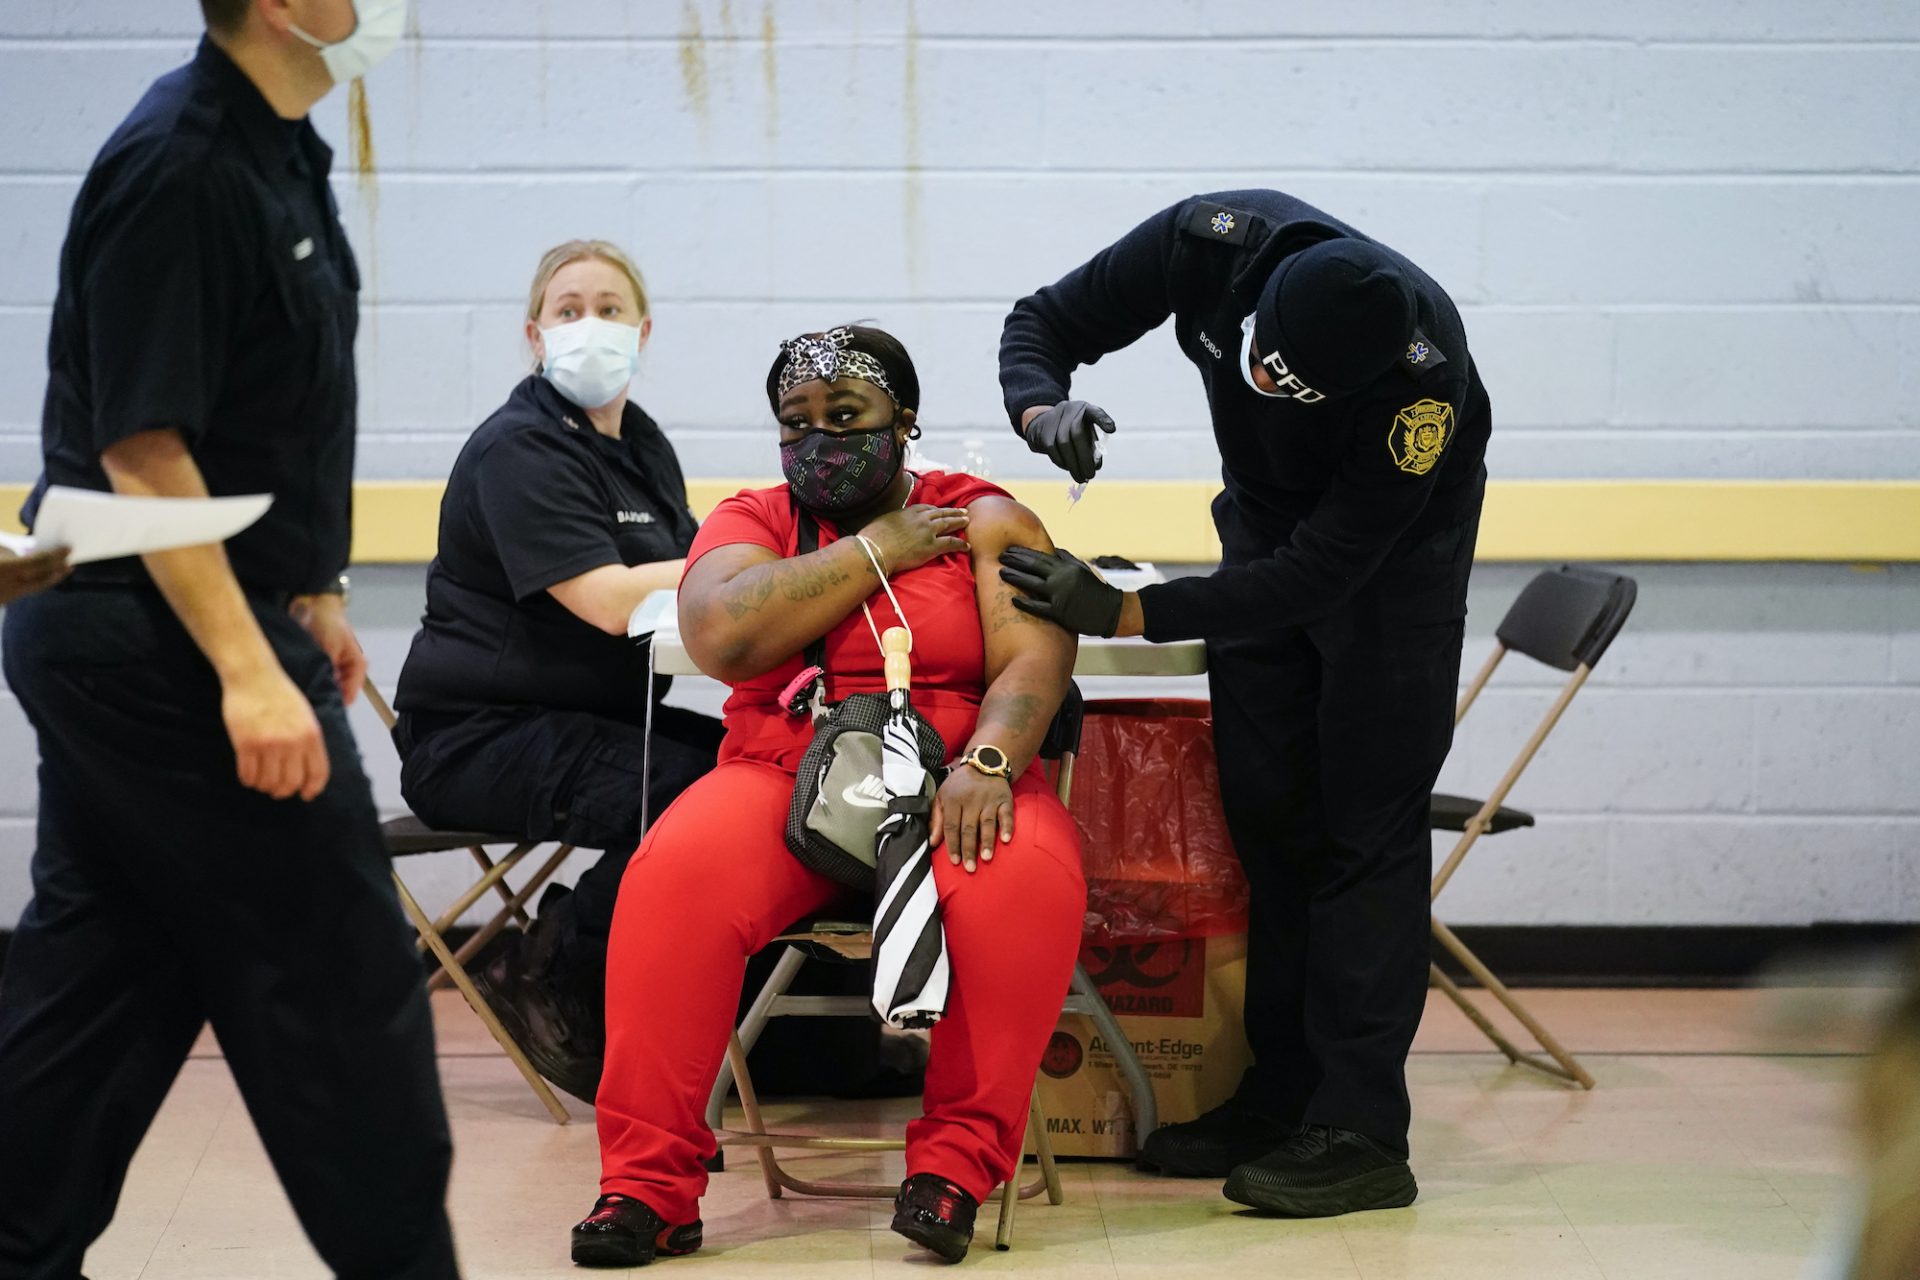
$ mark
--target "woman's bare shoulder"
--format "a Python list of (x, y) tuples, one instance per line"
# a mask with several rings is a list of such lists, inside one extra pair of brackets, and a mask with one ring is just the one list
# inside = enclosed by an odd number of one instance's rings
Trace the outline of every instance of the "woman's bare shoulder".
[(966, 506), (969, 517), (968, 539), (979, 553), (991, 548), (994, 553), (1013, 545), (1050, 549), (1052, 545), (1043, 522), (1034, 512), (1011, 497), (999, 495), (983, 495)]

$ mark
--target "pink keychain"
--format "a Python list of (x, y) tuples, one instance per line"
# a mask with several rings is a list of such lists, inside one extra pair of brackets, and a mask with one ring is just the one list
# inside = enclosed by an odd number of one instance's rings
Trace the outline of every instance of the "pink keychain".
[(824, 676), (824, 669), (817, 665), (805, 666), (782, 691), (778, 700), (780, 705), (793, 715), (806, 714), (812, 707), (813, 693)]

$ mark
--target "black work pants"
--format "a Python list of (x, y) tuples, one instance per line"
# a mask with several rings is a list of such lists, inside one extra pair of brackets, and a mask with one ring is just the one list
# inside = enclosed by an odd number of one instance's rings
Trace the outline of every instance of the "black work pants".
[[(543, 930), (551, 979), (597, 1007), (602, 1001), (606, 944), (622, 874), (640, 839), (645, 732), (639, 725), (576, 711), (500, 708), (460, 716), (402, 715), (394, 736), (402, 755), (402, 795), (414, 813), (430, 825), (445, 830), (480, 830), (604, 851), (594, 865), (582, 873), (563, 909), (565, 919)], [(713, 769), (723, 730), (718, 720), (679, 708), (656, 706), (648, 812), (655, 818), (687, 787)]]
[[(1241, 1099), (1280, 1118), (1353, 1130), (1404, 1149), (1410, 1117), (1404, 1063), (1424, 1008), (1429, 959), (1430, 802), (1433, 784), (1450, 746), (1476, 519), (1396, 549), (1357, 595), (1313, 624), (1208, 643), (1215, 737), (1225, 816), (1251, 889), (1245, 1024), (1255, 1060), (1241, 1084)], [(1227, 563), (1242, 563), (1272, 551), (1228, 544)]]
[(260, 600), (254, 610), (281, 664), (314, 705), (331, 763), (331, 782), (314, 801), (276, 800), (238, 785), (216, 677), (157, 591), (68, 585), (6, 608), (5, 674), (39, 736), (41, 786), (32, 892), (0, 978), (0, 1277), (70, 1280), (112, 1215), (129, 1162), (203, 1026), (210, 1021), (268, 1154), (314, 1247), (339, 1276), (443, 1278), (458, 1275), (444, 1201), (451, 1154), (424, 982), (393, 889), (371, 794), (326, 657), (281, 606)]

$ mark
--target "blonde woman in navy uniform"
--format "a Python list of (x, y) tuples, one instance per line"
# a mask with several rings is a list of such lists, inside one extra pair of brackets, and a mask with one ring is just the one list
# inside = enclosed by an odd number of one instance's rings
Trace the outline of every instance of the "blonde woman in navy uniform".
[(631, 259), (611, 242), (574, 240), (550, 249), (534, 271), (524, 332), (537, 367), (471, 435), (452, 471), (441, 507), (437, 553), (428, 572), (426, 612), (398, 681), (396, 741), (403, 755), (402, 792), (413, 812), (442, 829), (487, 831), (605, 851), (568, 892), (550, 888), (529, 934), (507, 933), (474, 966), (475, 982), (542, 1074), (583, 1101), (594, 1101), (601, 1069), (606, 947), (620, 877), (640, 838), (643, 795), (655, 816), (713, 766), (722, 731), (718, 720), (678, 708), (655, 705), (651, 787), (642, 788), (646, 707), (667, 688), (648, 689), (646, 644), (627, 639), (628, 615), (653, 591), (674, 589), (697, 528), (674, 447), (628, 392), (652, 324), (644, 281)]
[(1467, 587), (1484, 485), (1490, 409), (1455, 306), (1441, 287), (1405, 256), (1290, 195), (1247, 189), (1194, 197), (1158, 213), (1067, 276), (1016, 303), (1003, 328), (1000, 381), (1015, 430), (1080, 482), (1100, 466), (1096, 440), (1116, 427), (1104, 409), (1069, 397), (1072, 371), (1132, 343), (1171, 317), (1177, 345), (1200, 372), (1222, 461), (1224, 491), (1212, 505), (1225, 556), (1218, 572), (1121, 593), (1068, 553), (1007, 552), (1002, 576), (1029, 594), (1022, 606), (1079, 633), (1207, 640), (1222, 796), (1231, 833), (1252, 888), (1245, 1026), (1256, 1058), (1233, 1098), (1214, 1112), (1145, 1137), (1140, 1162), (1163, 1173), (1224, 1178), (1229, 1199), (1278, 1214), (1315, 1216), (1410, 1204), (1417, 1190), (1408, 1162), (1405, 1059), (1423, 1008), (1428, 968), (1429, 807), (1432, 785), (1450, 745)]

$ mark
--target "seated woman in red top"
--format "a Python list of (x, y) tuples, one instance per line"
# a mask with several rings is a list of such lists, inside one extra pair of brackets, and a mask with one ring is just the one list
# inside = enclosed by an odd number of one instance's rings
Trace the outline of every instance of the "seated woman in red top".
[[(1052, 547), (1040, 521), (995, 486), (970, 476), (911, 471), (903, 464), (919, 406), (919, 382), (905, 349), (887, 333), (856, 325), (787, 342), (767, 378), (788, 484), (729, 498), (706, 520), (689, 553), (678, 604), (683, 640), (702, 670), (732, 685), (718, 769), (692, 785), (654, 825), (624, 873), (609, 951), (606, 1062), (597, 1102), (604, 1194), (572, 1234), (575, 1263), (632, 1266), (699, 1247), (698, 1202), (716, 1145), (702, 1114), (728, 1038), (747, 958), (798, 919), (843, 897), (845, 888), (801, 866), (782, 841), (798, 765), (814, 733), (810, 719), (780, 706), (780, 694), (801, 672), (803, 650), (823, 637), (829, 696), (885, 690), (881, 652), (871, 627), (908, 626), (914, 636), (912, 702), (955, 754), (997, 747), (1012, 768), (1001, 777), (994, 751), (954, 768), (938, 792), (931, 839), (952, 979), (945, 1018), (934, 1027), (923, 1117), (907, 1126), (907, 1178), (896, 1201), (895, 1230), (953, 1262), (966, 1255), (978, 1204), (1015, 1172), (1035, 1073), (1070, 979), (1086, 899), (1076, 829), (1033, 761), (1068, 687), (1076, 637), (1015, 609), (996, 560), (1008, 546)], [(819, 523), (819, 550), (798, 554), (800, 507)]]

